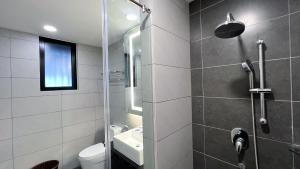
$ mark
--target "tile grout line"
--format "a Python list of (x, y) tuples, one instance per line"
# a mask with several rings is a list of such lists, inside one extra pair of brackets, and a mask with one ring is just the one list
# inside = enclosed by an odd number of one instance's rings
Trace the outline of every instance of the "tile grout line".
[[(206, 97), (202, 97), (202, 121), (205, 125), (205, 98)], [(201, 39), (200, 44), (200, 52), (201, 62), (201, 66), (203, 69), (204, 64), (202, 54), (203, 56), (203, 43), (201, 42), (203, 42)], [(204, 126), (203, 131), (203, 150), (205, 154), (206, 152), (206, 148), (205, 143), (206, 145), (206, 139), (205, 134), (206, 136), (206, 130)], [(202, 78), (201, 76), (201, 81), (202, 95), (204, 96), (204, 81), (203, 83), (204, 77), (203, 79), (204, 75), (204, 71), (202, 70), (201, 72)], [(199, 16), (200, 24), (200, 33), (202, 39), (202, 33), (203, 35), (202, 28), (202, 22), (201, 11), (200, 13), (200, 18)], [(207, 168), (206, 159), (204, 155), (203, 159), (204, 157), (204, 169), (206, 169)], [(201, 8), (201, 2), (200, 4), (200, 10)]]
[(11, 60), (12, 46), (11, 48), (12, 44), (11, 31), (9, 31), (9, 35), (10, 47), (10, 81), (11, 85), (10, 83), (11, 90), (10, 88), (11, 95), (10, 99), (11, 103), (10, 102), (11, 110), (11, 119), (12, 125), (11, 123), (12, 131), (12, 139), (11, 137), (12, 141), (12, 164), (13, 168), (15, 167), (14, 164), (15, 166), (14, 162), (15, 164), (14, 151), (14, 126), (13, 128), (14, 124), (13, 113), (13, 108), (12, 103), (13, 105), (13, 101), (12, 92), (13, 94), (12, 87), (13, 89), (12, 82), (12, 58)]
[(233, 166), (238, 168), (239, 167), (229, 162), (223, 160), (210, 155), (204, 153), (196, 150), (192, 150), (195, 152), (199, 154), (201, 154), (205, 157), (207, 157), (212, 158), (220, 162)]
[[(290, 93), (291, 105), (290, 103), (291, 109), (291, 138), (292, 144), (294, 144), (294, 117), (293, 100), (293, 85), (292, 68), (292, 57), (291, 40), (291, 17), (290, 10), (291, 12), (290, 0), (288, 0), (288, 11), (289, 15), (288, 17), (289, 35), (289, 58), (290, 64), (289, 62), (290, 68)], [(295, 157), (293, 152), (292, 155), (292, 168), (295, 169)]]
[[(216, 127), (203, 124), (197, 123), (191, 123), (194, 125), (198, 126), (202, 126), (204, 128), (208, 128), (216, 130), (219, 130), (223, 132), (227, 132), (230, 133), (231, 131), (227, 129)], [(264, 140), (266, 140), (279, 143), (288, 145), (291, 143), (289, 142), (279, 140), (271, 139), (273, 138), (268, 138), (260, 136), (257, 136), (257, 138)], [(248, 135), (253, 137), (253, 133), (250, 134)]]

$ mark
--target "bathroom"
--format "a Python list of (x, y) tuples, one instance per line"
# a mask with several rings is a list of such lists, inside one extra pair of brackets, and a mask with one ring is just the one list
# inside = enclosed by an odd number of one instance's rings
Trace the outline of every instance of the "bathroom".
[(66, 1), (50, 0), (39, 1), (33, 0), (0, 0), (0, 169), (181, 169), (300, 169), (300, 47), (300, 0), (88, 0)]

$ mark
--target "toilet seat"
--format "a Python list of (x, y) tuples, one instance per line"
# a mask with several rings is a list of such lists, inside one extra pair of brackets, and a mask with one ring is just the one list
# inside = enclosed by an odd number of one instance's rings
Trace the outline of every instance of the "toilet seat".
[(103, 144), (104, 143), (100, 143), (96, 144), (86, 148), (79, 153), (79, 159), (86, 161), (89, 161), (93, 163), (98, 163), (102, 161), (105, 161), (105, 148)]

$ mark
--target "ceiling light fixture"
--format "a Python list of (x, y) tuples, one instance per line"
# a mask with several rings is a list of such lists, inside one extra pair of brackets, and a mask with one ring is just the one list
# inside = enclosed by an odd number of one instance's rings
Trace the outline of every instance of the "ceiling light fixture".
[(49, 25), (45, 25), (43, 26), (44, 30), (45, 30), (49, 32), (56, 32), (57, 30), (57, 28), (53, 26)]
[(138, 16), (137, 18), (137, 15), (133, 14), (127, 14), (126, 17), (126, 19), (130, 21), (134, 21), (137, 20)]

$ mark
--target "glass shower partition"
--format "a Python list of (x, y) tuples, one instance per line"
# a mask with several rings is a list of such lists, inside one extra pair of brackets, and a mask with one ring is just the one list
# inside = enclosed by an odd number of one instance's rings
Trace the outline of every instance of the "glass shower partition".
[[(105, 135), (106, 139), (106, 163), (107, 169), (150, 169), (154, 168), (153, 145), (151, 141), (145, 141), (146, 135), (150, 135), (148, 131), (153, 131), (151, 123), (153, 120), (151, 115), (145, 115), (143, 96), (145, 92), (142, 91), (146, 88), (141, 85), (150, 82), (149, 77), (143, 77), (143, 63), (150, 55), (144, 51), (150, 51), (150, 40), (149, 31), (145, 31), (146, 28), (145, 23), (149, 21), (150, 11), (137, 1), (125, 0), (102, 0), (103, 22), (102, 30), (103, 34), (103, 69), (105, 120), (106, 122)], [(149, 114), (149, 108), (147, 108), (147, 114)]]

